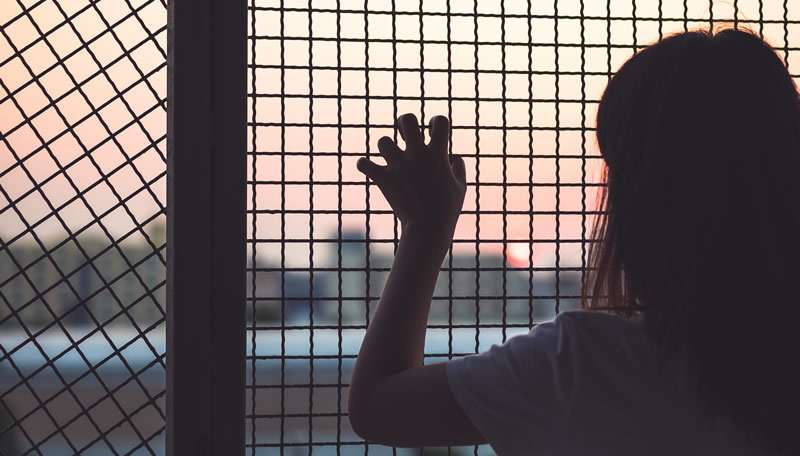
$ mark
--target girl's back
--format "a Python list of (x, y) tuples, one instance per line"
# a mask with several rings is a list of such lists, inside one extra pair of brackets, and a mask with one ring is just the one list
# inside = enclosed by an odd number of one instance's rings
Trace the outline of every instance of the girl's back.
[(742, 436), (742, 430), (730, 421), (701, 419), (690, 393), (690, 378), (680, 360), (669, 360), (659, 367), (655, 346), (647, 335), (641, 318), (625, 319), (599, 312), (575, 311), (560, 314), (554, 321), (537, 326), (528, 334), (517, 336), (480, 354), (453, 359), (448, 364), (448, 380), (454, 395), (464, 410), (499, 454), (584, 455), (756, 455)]

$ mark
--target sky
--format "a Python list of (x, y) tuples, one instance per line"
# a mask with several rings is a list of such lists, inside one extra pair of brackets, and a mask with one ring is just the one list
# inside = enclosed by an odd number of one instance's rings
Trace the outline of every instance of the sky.
[[(371, 239), (392, 239), (395, 224), (384, 200), (373, 184), (367, 199), (365, 179), (354, 167), (361, 154), (377, 158), (377, 138), (390, 134), (394, 116), (409, 111), (427, 119), (436, 114), (451, 115), (454, 128), (452, 153), (465, 155), (470, 186), (456, 233), (456, 250), (474, 252), (475, 244), (458, 241), (474, 239), (479, 229), (483, 253), (502, 253), (504, 237), (512, 243), (512, 262), (524, 263), (532, 223), (535, 240), (584, 238), (592, 222), (582, 211), (595, 209), (595, 187), (602, 170), (593, 131), (598, 100), (612, 71), (632, 55), (635, 47), (684, 28), (684, 4), (689, 17), (688, 28), (706, 27), (713, 12), (713, 20), (748, 19), (766, 18), (762, 31), (784, 58), (784, 35), (794, 47), (800, 42), (800, 26), (768, 22), (800, 18), (800, 4), (758, 1), (714, 2), (710, 11), (708, 1), (586, 1), (581, 22), (579, 1), (533, 2), (529, 25), (525, 2), (452, 2), (448, 48), (446, 1), (432, 1), (420, 3), (399, 2), (394, 16), (389, 1), (367, 1), (369, 15), (363, 13), (364, 3), (341, 0), (337, 26), (336, 1), (314, 1), (310, 29), (314, 41), (309, 48), (309, 3), (285, 1), (282, 15), (277, 1), (259, 1), (248, 21), (257, 38), (248, 42), (251, 65), (248, 71), (249, 103), (248, 151), (258, 151), (248, 161), (248, 188), (248, 202), (260, 210), (289, 210), (283, 219), (287, 239), (329, 238), (337, 233), (340, 177), (342, 210), (363, 212), (369, 200), (370, 215), (346, 213), (341, 218), (344, 230), (369, 231)], [(102, 0), (93, 5), (74, 0), (60, 2), (61, 11), (48, 1), (29, 9), (29, 15), (7, 23), (22, 12), (18, 3), (2, 2), (0, 22), (7, 25), (0, 36), (0, 133), (0, 185), (14, 207), (0, 194), (0, 237), (5, 242), (18, 237), (30, 223), (41, 240), (55, 243), (67, 234), (50, 209), (49, 200), (72, 233), (91, 223), (94, 215), (113, 209), (101, 221), (111, 237), (120, 237), (142, 222), (163, 223), (163, 217), (152, 218), (165, 203), (166, 109), (158, 103), (166, 93), (166, 9), (160, 1), (130, 1), (136, 16), (124, 0)], [(267, 263), (280, 262), (282, 215), (262, 212), (256, 217), (257, 256)], [(288, 266), (308, 264), (310, 242), (286, 242)], [(581, 243), (562, 243), (561, 264), (580, 264)], [(536, 243), (534, 263), (551, 264), (555, 253), (553, 244)], [(800, 51), (790, 51), (789, 69), (800, 68)], [(314, 261), (325, 262), (328, 248), (315, 246)], [(534, 211), (563, 211), (557, 223), (552, 213), (529, 215), (532, 199)], [(84, 233), (104, 236), (102, 228), (95, 224)], [(84, 201), (70, 199), (90, 186)], [(36, 182), (44, 189), (24, 197)], [(487, 16), (478, 18), (476, 33), (473, 8)], [(306, 213), (311, 206), (316, 212), (312, 223)], [(133, 233), (131, 241), (142, 242), (142, 233)], [(29, 233), (14, 242), (33, 242)], [(112, 99), (96, 116), (89, 113)], [(91, 186), (105, 175), (109, 183)], [(475, 122), (482, 128), (476, 145)], [(96, 74), (99, 66), (109, 66), (105, 74)], [(425, 43), (420, 51), (420, 27)], [(135, 166), (123, 164), (131, 156)], [(480, 221), (473, 213), (479, 204)], [(142, 182), (152, 182), (147, 192)]]
[[(0, 39), (0, 129), (4, 136), (0, 150), (0, 234), (4, 242), (35, 242), (30, 233), (18, 238), (31, 224), (35, 234), (45, 243), (56, 243), (68, 234), (60, 220), (73, 235), (92, 222), (95, 216), (110, 212), (100, 219), (112, 238), (118, 238), (154, 215), (165, 202), (165, 172), (165, 148), (166, 110), (158, 104), (166, 95), (166, 64), (162, 50), (166, 49), (166, 10), (160, 2), (131, 2), (135, 15), (123, 0), (106, 0), (93, 3), (69, 0), (57, 2), (3, 2), (0, 11), (0, 23), (4, 24)], [(94, 224), (82, 235), (105, 236), (98, 224)], [(127, 239), (141, 243), (142, 235), (135, 233)], [(134, 192), (143, 187), (142, 181), (151, 183), (148, 191)], [(42, 187), (42, 191), (30, 193), (34, 183)], [(84, 192), (84, 201), (75, 198), (79, 192)], [(133, 156), (133, 165), (123, 163)], [(114, 24), (110, 34), (106, 24)], [(101, 66), (107, 74), (97, 74)]]

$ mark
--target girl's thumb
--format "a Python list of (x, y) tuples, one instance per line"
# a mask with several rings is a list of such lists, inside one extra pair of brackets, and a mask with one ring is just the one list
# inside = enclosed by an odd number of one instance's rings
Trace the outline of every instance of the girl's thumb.
[(451, 166), (453, 173), (454, 177), (462, 184), (466, 182), (466, 177), (465, 164), (463, 160), (460, 156), (454, 155), (450, 157)]
[(381, 181), (385, 173), (385, 167), (377, 164), (362, 156), (356, 163), (357, 169), (363, 173), (368, 177), (377, 183), (377, 182)]

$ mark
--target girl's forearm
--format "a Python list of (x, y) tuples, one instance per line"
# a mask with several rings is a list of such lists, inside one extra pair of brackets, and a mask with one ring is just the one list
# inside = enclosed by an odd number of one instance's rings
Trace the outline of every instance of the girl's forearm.
[(370, 323), (359, 353), (351, 381), (351, 390), (366, 390), (392, 375), (410, 368), (422, 366), (426, 328), (433, 293), (440, 268), (452, 238), (447, 233), (433, 234), (434, 230), (416, 226), (403, 227), (402, 236), (387, 280), (378, 305)]

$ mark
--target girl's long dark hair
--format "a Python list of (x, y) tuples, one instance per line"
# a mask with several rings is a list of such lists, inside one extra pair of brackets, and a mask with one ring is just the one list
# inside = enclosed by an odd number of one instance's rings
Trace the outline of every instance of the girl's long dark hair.
[(609, 82), (598, 108), (597, 141), (605, 163), (605, 187), (599, 197), (600, 210), (607, 214), (596, 219), (583, 294), (583, 308), (602, 309), (627, 317), (642, 314), (646, 329), (656, 342), (660, 358), (678, 354), (694, 374), (696, 399), (703, 414), (733, 419), (756, 446), (768, 453), (799, 454), (800, 372), (797, 365), (800, 354), (800, 99), (795, 85), (780, 56), (758, 36), (748, 31), (726, 29), (675, 34), (646, 48), (627, 61)]

